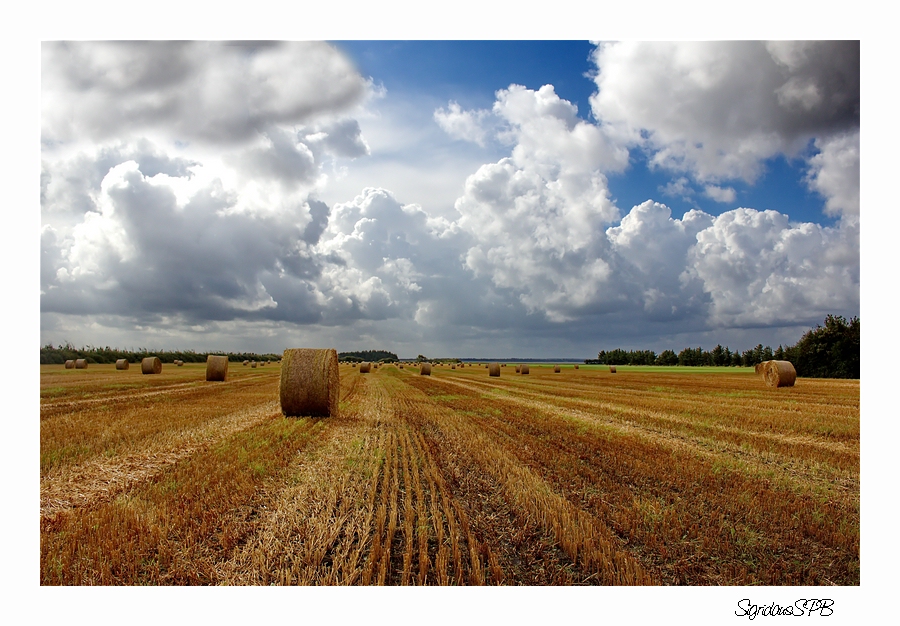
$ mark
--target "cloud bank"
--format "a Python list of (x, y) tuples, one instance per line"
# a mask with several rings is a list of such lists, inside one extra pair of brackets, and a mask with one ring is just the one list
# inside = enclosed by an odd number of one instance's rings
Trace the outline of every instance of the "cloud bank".
[[(583, 357), (628, 336), (637, 347), (653, 347), (668, 337), (736, 333), (742, 329), (794, 329), (816, 323), (829, 313), (859, 314), (859, 79), (858, 42), (731, 42), (695, 44), (601, 44), (595, 53), (597, 91), (591, 101), (595, 121), (587, 121), (548, 84), (534, 90), (514, 84), (498, 90), (492, 109), (467, 111), (453, 101), (433, 111), (432, 121), (451, 137), (480, 145), (502, 145), (505, 156), (473, 170), (463, 182), (451, 219), (375, 185), (330, 206), (318, 199), (337, 165), (348, 167), (373, 152), (365, 136), (371, 86), (340, 53), (327, 44), (127, 43), (55, 43), (42, 46), (41, 304), (43, 341), (103, 342), (98, 336), (132, 337), (137, 346), (166, 337), (179, 345), (261, 342), (268, 351), (284, 348), (285, 337), (338, 342), (341, 350), (391, 342), (452, 352), (465, 348), (526, 356), (555, 347)], [(752, 182), (775, 154), (807, 160), (805, 185), (823, 198), (823, 212), (839, 219), (834, 226), (792, 222), (789, 215), (746, 207), (712, 215), (696, 209), (679, 216), (658, 199), (623, 208), (612, 201), (607, 176), (628, 171), (631, 150), (644, 150), (656, 166), (674, 174), (660, 196), (702, 193), (718, 202), (735, 202), (734, 181)]]

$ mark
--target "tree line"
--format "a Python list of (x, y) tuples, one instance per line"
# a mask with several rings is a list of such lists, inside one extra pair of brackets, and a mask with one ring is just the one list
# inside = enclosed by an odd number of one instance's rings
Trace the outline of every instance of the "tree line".
[(657, 354), (652, 350), (628, 350), (618, 349), (598, 352), (598, 359), (586, 359), (585, 364), (632, 365), (726, 366), (753, 366), (767, 360), (784, 360), (793, 363), (798, 376), (824, 378), (860, 378), (860, 323), (858, 317), (853, 317), (849, 322), (842, 316), (828, 315), (823, 323), (806, 332), (796, 344), (791, 346), (779, 346), (775, 349), (761, 344), (744, 351), (733, 351), (727, 346), (717, 345), (711, 350), (705, 350), (701, 347), (685, 348), (676, 354), (672, 349)]
[(362, 351), (338, 352), (338, 359), (342, 361), (363, 362), (397, 362), (399, 359), (395, 353), (383, 350), (366, 350)]
[(87, 346), (76, 348), (68, 342), (64, 345), (54, 347), (51, 342), (40, 348), (40, 364), (64, 364), (66, 360), (84, 359), (90, 364), (105, 364), (114, 363), (119, 359), (125, 359), (131, 363), (140, 363), (143, 358), (152, 356), (159, 357), (163, 363), (172, 363), (176, 360), (180, 360), (186, 363), (199, 362), (206, 362), (208, 355), (227, 355), (230, 362), (257, 361), (280, 361), (282, 355), (273, 353), (261, 354), (250, 352), (240, 352), (236, 353), (220, 351), (208, 352), (197, 352), (190, 350), (179, 351), (151, 350), (144, 348), (130, 350), (106, 347)]

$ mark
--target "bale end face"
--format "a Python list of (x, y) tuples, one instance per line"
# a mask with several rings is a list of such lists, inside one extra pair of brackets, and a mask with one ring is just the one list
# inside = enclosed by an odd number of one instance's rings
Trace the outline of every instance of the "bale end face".
[(74, 369), (75, 367), (75, 360), (66, 360), (64, 365), (65, 369)]
[(128, 370), (130, 365), (127, 359), (117, 359), (115, 365), (117, 370)]
[(288, 416), (338, 417), (339, 411), (340, 377), (336, 349), (319, 349), (299, 348), (285, 350), (282, 360), (280, 384), (280, 399), (283, 415)]
[(221, 382), (226, 381), (228, 369), (228, 356), (212, 355), (208, 355), (206, 373), (206, 381)]
[(162, 361), (157, 357), (147, 357), (142, 360), (141, 366), (142, 374), (157, 374), (161, 373), (162, 367)]
[(791, 362), (780, 360), (767, 361), (763, 370), (763, 376), (768, 387), (793, 387), (797, 377), (795, 368)]

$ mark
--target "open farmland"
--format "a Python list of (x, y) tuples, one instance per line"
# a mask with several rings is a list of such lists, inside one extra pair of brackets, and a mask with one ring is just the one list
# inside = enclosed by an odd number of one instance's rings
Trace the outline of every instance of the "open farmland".
[(161, 375), (142, 375), (139, 367), (117, 372), (113, 365), (91, 365), (87, 370), (65, 370), (62, 365), (41, 366), (40, 463), (41, 584), (510, 584), (859, 585), (860, 576), (860, 381), (799, 379), (793, 388), (770, 389), (750, 370), (730, 368), (608, 368), (533, 365), (528, 376), (517, 375), (511, 362), (495, 378), (483, 367), (434, 366), (431, 376), (420, 376), (417, 367), (383, 366), (367, 374), (342, 364), (339, 418), (284, 418), (278, 402), (279, 364), (252, 369), (231, 362), (226, 383), (205, 382), (205, 364), (164, 365)]

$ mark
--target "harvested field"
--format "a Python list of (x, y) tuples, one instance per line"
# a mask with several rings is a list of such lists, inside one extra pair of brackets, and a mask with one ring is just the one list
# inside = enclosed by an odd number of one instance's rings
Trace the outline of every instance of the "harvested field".
[(188, 363), (153, 376), (93, 363), (87, 372), (42, 365), (40, 432), (40, 575), (42, 584), (163, 585), (201, 584), (458, 585), (860, 585), (860, 381), (798, 379), (793, 387), (770, 388), (750, 369), (721, 368), (697, 374), (689, 368), (620, 368), (614, 377), (606, 366), (573, 368), (532, 365), (528, 376), (486, 376), (481, 368), (434, 368), (428, 377), (413, 368), (386, 367), (373, 377), (348, 364), (340, 364), (339, 418), (283, 418), (279, 402), (280, 367), (234, 368), (222, 383), (205, 384), (206, 363)]

